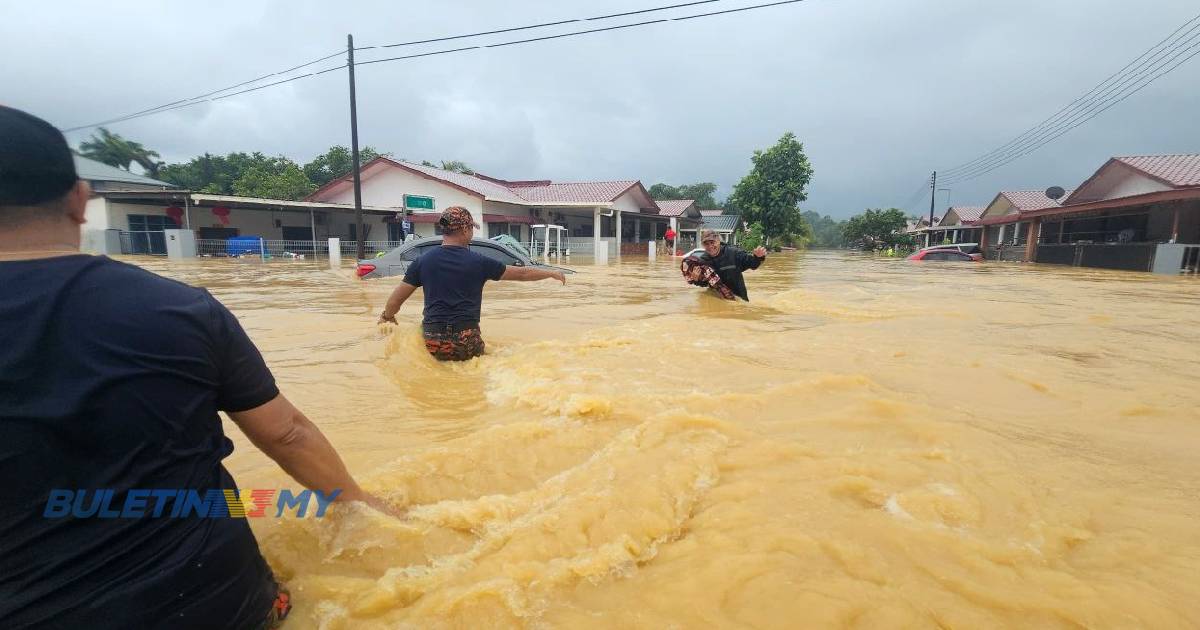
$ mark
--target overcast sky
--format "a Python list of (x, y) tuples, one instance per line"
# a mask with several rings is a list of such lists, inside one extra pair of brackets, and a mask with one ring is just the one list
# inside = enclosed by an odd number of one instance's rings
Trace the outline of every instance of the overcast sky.
[[(748, 170), (753, 149), (768, 147), (789, 130), (800, 138), (816, 171), (805, 207), (844, 218), (866, 207), (905, 205), (934, 168), (947, 169), (1002, 144), (1091, 88), (1198, 13), (1195, 0), (937, 0), (809, 0), (798, 4), (529, 44), (363, 66), (358, 69), (359, 142), (410, 160), (463, 160), (480, 172), (502, 178), (571, 180), (640, 179), (646, 184), (716, 181), (723, 197)], [(0, 24), (0, 101), (42, 116), (62, 128), (91, 123), (223, 87), (336, 52), (350, 32), (363, 47), (670, 5), (667, 0), (345, 2), (286, 1), (108, 2), (41, 2), (6, 8)], [(110, 129), (160, 152), (166, 161), (181, 161), (203, 152), (260, 151), (305, 162), (332, 144), (349, 144), (347, 80), (343, 70), (215, 102), (112, 125)], [(1026, 158), (939, 195), (938, 204), (985, 204), (1000, 190), (1075, 186), (1111, 155), (1200, 151), (1200, 60), (1199, 56), (1133, 97)], [(758, 4), (753, 0), (725, 0), (698, 7), (447, 43), (358, 52), (359, 61)], [(69, 134), (73, 146), (89, 135), (85, 132)], [(337, 66), (337, 58), (311, 68)]]

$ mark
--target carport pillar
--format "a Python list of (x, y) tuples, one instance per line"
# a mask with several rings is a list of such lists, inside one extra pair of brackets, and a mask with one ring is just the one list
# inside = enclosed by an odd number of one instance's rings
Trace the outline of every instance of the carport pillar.
[(1180, 216), (1179, 206), (1176, 205), (1173, 212), (1173, 221), (1170, 244), (1178, 243), (1179, 222)]
[(635, 228), (634, 231), (635, 232), (634, 239), (634, 243), (640, 243), (640, 218), (635, 218), (634, 221)]
[(671, 217), (669, 221), (670, 229), (674, 234), (675, 238), (671, 240), (671, 249), (672, 247), (671, 255), (674, 257), (678, 256), (678, 242), (680, 234), (679, 233), (677, 220), (675, 217)]
[(988, 249), (988, 226), (982, 226), (981, 229), (979, 241), (979, 245), (982, 253), (986, 256)]
[(615, 225), (616, 255), (618, 259), (621, 257), (622, 233), (623, 235), (621, 211), (614, 207)]
[(602, 242), (601, 236), (602, 230), (602, 219), (601, 208), (598, 207), (594, 209), (593, 236), (593, 257), (599, 263), (599, 254)]
[(1039, 236), (1042, 218), (1035, 218), (1029, 223), (1028, 234), (1024, 262), (1033, 262), (1036, 257), (1037, 240)]
[(328, 252), (330, 265), (332, 269), (339, 269), (341, 265), (341, 257), (340, 238), (328, 238)]

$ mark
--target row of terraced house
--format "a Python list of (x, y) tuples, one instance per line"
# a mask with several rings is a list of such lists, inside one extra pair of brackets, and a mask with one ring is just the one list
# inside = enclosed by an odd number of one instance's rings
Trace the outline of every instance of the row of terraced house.
[[(370, 253), (394, 247), (406, 239), (438, 236), (437, 219), (441, 210), (452, 205), (466, 207), (482, 227), (482, 237), (509, 235), (537, 252), (550, 242), (578, 255), (591, 256), (603, 248), (609, 258), (648, 252), (650, 242), (658, 242), (661, 253), (668, 228), (678, 234), (677, 248), (693, 246), (702, 229), (716, 229), (727, 240), (735, 239), (739, 218), (696, 207), (694, 201), (655, 201), (640, 181), (632, 180), (559, 183), (547, 180), (506, 180), (475, 173), (462, 173), (381, 157), (361, 166), (362, 236)], [(344, 253), (353, 251), (358, 235), (352, 177), (338, 178), (301, 200), (260, 199), (182, 190), (172, 185), (77, 157), (78, 171), (93, 184), (94, 195), (88, 207), (84, 236), (85, 248), (99, 253), (166, 254), (170, 230), (192, 231), (200, 254), (226, 252), (230, 238), (262, 239), (265, 253), (277, 255), (285, 252), (321, 254), (331, 238), (339, 239)]]
[[(977, 243), (988, 260), (1031, 262), (1176, 274), (1200, 272), (1200, 154), (1113, 157), (1073, 190), (1052, 191), (1024, 190), (999, 192), (987, 206), (952, 206), (929, 226), (924, 222), (912, 228), (912, 233), (933, 243)], [(1058, 199), (1047, 197), (1049, 191)]]

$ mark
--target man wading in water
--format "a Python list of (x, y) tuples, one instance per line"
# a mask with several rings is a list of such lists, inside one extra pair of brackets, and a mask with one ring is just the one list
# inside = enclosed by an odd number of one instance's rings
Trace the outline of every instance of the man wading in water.
[(438, 222), (444, 233), (442, 246), (422, 255), (410, 264), (401, 282), (389, 297), (378, 322), (396, 323), (395, 314), (418, 287), (424, 287), (423, 334), (427, 351), (437, 359), (443, 361), (463, 361), (482, 355), (485, 347), (479, 327), (483, 287), (487, 280), (532, 281), (553, 278), (565, 284), (565, 277), (561, 271), (511, 266), (469, 250), (475, 229), (479, 228), (466, 208), (455, 206), (444, 210)]
[[(277, 623), (291, 606), (286, 592), (278, 586), (245, 519), (180, 508), (178, 491), (227, 497), (238, 488), (221, 462), (234, 450), (217, 413), (223, 410), (252, 442), (302, 485), (342, 501), (363, 501), (389, 509), (359, 487), (320, 430), (281, 394), (262, 357), (235, 317), (207, 292), (104, 257), (81, 254), (78, 246), (90, 189), (78, 176), (64, 136), (46, 121), (0, 105), (0, 481), (0, 618), (5, 628), (264, 628)], [(77, 492), (70, 513), (50, 510), (55, 492)]]
[(724, 244), (717, 233), (712, 230), (704, 230), (701, 237), (703, 247), (708, 256), (707, 262), (716, 272), (724, 284), (737, 296), (744, 300), (749, 301), (743, 271), (757, 269), (765, 261), (767, 254), (766, 249), (762, 246), (755, 248), (751, 254), (731, 245)]

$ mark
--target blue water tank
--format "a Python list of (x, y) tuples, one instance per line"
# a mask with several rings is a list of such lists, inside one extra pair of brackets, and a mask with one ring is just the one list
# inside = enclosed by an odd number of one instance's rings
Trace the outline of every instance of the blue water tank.
[(257, 254), (261, 251), (260, 246), (261, 236), (238, 236), (227, 238), (226, 253), (230, 256), (235, 256), (247, 253)]

